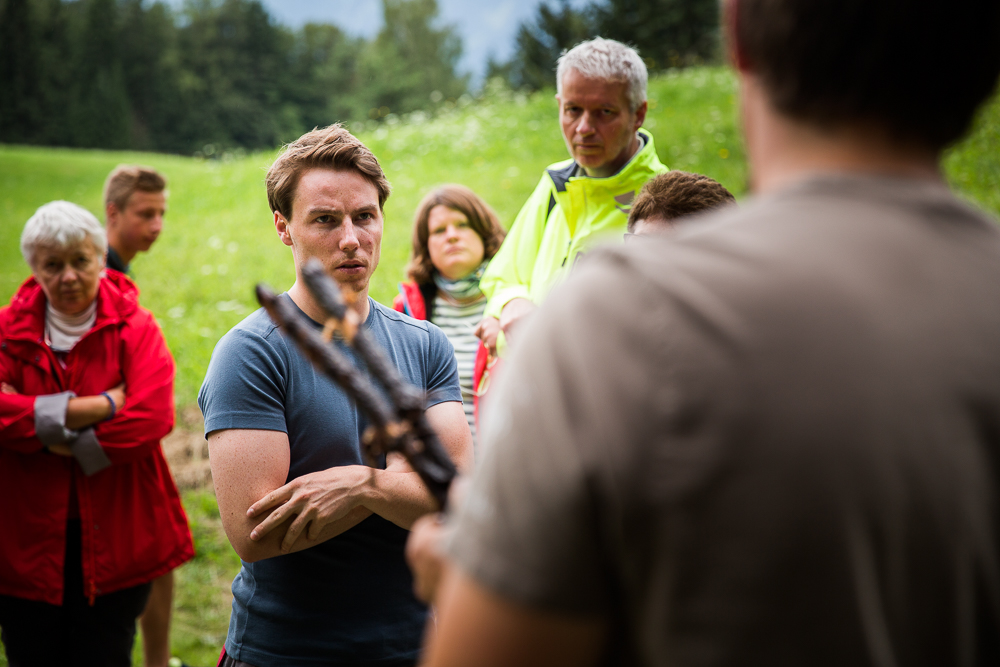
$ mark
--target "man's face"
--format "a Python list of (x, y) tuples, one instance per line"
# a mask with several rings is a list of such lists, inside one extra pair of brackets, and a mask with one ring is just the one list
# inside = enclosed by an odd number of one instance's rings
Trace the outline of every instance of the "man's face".
[(561, 92), (556, 96), (559, 102), (561, 129), (569, 152), (576, 161), (590, 176), (605, 177), (613, 175), (630, 159), (636, 132), (644, 121), (647, 106), (645, 101), (635, 112), (630, 110), (627, 95), (627, 83), (587, 78), (575, 70), (569, 70), (563, 75)]
[(109, 235), (114, 238), (116, 251), (132, 255), (138, 252), (148, 251), (161, 232), (166, 211), (166, 192), (147, 192), (137, 190), (130, 195), (123, 210), (119, 210), (115, 204), (109, 204), (107, 210)]
[(301, 176), (292, 201), (292, 220), (286, 220), (280, 212), (275, 212), (275, 225), (279, 236), (284, 243), (292, 247), (298, 275), (302, 266), (312, 257), (320, 260), (329, 274), (342, 284), (349, 285), (358, 293), (366, 293), (369, 281), (379, 262), (383, 220), (376, 187), (356, 171), (316, 168), (307, 171)]

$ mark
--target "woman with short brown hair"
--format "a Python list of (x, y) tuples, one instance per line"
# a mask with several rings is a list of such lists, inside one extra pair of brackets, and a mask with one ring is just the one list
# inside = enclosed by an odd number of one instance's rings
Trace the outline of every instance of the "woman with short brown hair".
[[(412, 282), (400, 283), (400, 293), (394, 301), (394, 308), (415, 318), (428, 320), (440, 327), (454, 346), (467, 419), (475, 438), (475, 389), (489, 362), (489, 353), (473, 332), (483, 319), (487, 299), (479, 289), (479, 281), (489, 261), (497, 252), (505, 236), (496, 214), (489, 205), (467, 187), (455, 183), (438, 187), (426, 195), (417, 207), (414, 222), (411, 259), (406, 270)], [(489, 318), (484, 326), (494, 325), (498, 329), (496, 319)]]

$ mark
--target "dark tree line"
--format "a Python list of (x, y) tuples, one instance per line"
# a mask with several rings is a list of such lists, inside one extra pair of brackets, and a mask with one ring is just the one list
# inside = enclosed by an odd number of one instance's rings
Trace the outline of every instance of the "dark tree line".
[(568, 0), (546, 0), (539, 7), (533, 20), (523, 23), (518, 29), (514, 56), (506, 63), (490, 62), (488, 76), (500, 76), (516, 88), (538, 89), (555, 85), (555, 63), (563, 51), (586, 39), (598, 36), (615, 39), (636, 47), (651, 71), (700, 63), (717, 59), (719, 55), (719, 0), (595, 0), (581, 9), (574, 8)]
[(135, 0), (0, 0), (0, 142), (191, 153), (206, 146), (258, 148), (274, 146), (315, 126), (411, 111), (431, 106), (434, 100), (456, 98), (467, 90), (467, 78), (455, 72), (462, 44), (451, 28), (436, 28), (437, 0), (383, 0), (384, 27), (372, 41), (350, 36), (332, 25), (309, 24), (296, 31), (276, 24), (258, 0), (188, 0), (178, 12), (161, 3)]

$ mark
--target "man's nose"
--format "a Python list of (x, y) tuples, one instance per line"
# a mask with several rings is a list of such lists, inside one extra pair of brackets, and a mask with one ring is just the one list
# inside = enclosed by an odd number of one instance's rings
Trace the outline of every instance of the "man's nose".
[(163, 214), (159, 214), (153, 217), (151, 227), (151, 231), (159, 234), (162, 229), (163, 225)]
[(64, 283), (72, 283), (77, 281), (79, 276), (75, 268), (71, 266), (67, 266), (62, 272), (60, 276), (60, 281)]
[(357, 235), (357, 231), (351, 219), (347, 216), (341, 225), (342, 233), (339, 246), (341, 250), (348, 251), (356, 250), (360, 245)]
[(593, 122), (593, 118), (590, 112), (585, 112), (580, 116), (580, 121), (577, 126), (577, 133), (583, 135), (593, 134), (595, 130), (595, 126)]

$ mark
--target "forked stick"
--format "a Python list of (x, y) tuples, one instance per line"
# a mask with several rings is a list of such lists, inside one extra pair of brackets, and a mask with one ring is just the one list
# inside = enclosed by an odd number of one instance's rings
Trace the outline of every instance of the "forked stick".
[(385, 388), (392, 405), (388, 403), (366, 374), (357, 368), (350, 359), (322, 337), (311, 323), (305, 320), (288, 300), (280, 299), (265, 285), (257, 285), (257, 298), (273, 320), (298, 346), (319, 371), (340, 385), (372, 423), (364, 438), (365, 455), (371, 466), (375, 454), (400, 452), (420, 477), (442, 509), (446, 506), (448, 489), (457, 472), (425, 416), (423, 393), (407, 383), (371, 336), (351, 320), (350, 313), (336, 283), (327, 276), (321, 265), (313, 260), (303, 268), (304, 282), (319, 305), (330, 317), (327, 328), (341, 331), (372, 374)]

